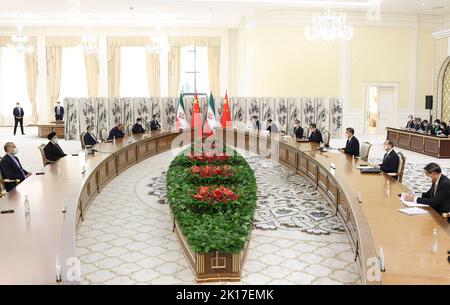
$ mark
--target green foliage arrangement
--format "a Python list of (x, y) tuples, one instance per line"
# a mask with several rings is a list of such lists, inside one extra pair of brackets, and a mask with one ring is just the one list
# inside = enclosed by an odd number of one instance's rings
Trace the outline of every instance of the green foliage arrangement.
[[(178, 226), (185, 237), (189, 245), (194, 252), (203, 252), (218, 251), (232, 253), (239, 253), (244, 247), (249, 235), (256, 205), (257, 195), (256, 179), (253, 171), (243, 157), (233, 150), (226, 148), (226, 157), (204, 156), (200, 158), (192, 158), (190, 149), (183, 152), (172, 161), (168, 171), (166, 184), (169, 204)], [(229, 176), (216, 175), (205, 177), (199, 177), (192, 172), (192, 166), (204, 167), (212, 165), (222, 168), (226, 166), (230, 168), (233, 174)]]

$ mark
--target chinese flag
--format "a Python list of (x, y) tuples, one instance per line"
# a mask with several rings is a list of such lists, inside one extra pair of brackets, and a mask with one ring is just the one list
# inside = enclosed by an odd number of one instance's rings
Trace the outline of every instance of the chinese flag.
[(195, 128), (193, 129), (196, 130), (196, 135), (202, 138), (203, 131), (202, 130), (203, 125), (202, 120), (202, 115), (200, 109), (198, 98), (197, 94), (195, 94), (193, 109), (191, 125), (191, 128)]
[(227, 127), (227, 123), (228, 122), (230, 122), (230, 123), (228, 123), (231, 126), (231, 116), (230, 110), (228, 97), (226, 92), (223, 108), (221, 120), (222, 129)]

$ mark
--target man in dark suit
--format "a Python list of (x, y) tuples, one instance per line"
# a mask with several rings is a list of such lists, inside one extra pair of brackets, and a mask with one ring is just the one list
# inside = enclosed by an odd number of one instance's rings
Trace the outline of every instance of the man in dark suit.
[(450, 137), (450, 120), (447, 126), (447, 135), (449, 135)]
[(436, 135), (441, 131), (440, 127), (441, 121), (438, 119), (437, 118), (434, 122), (433, 126), (431, 128), (431, 133), (432, 135)]
[(254, 114), (251, 118), (252, 126), (253, 124), (253, 129), (257, 129), (259, 132), (260, 128), (260, 123), (257, 116), (255, 115)]
[(152, 119), (150, 122), (150, 129), (151, 131), (155, 131), (161, 129), (161, 126), (157, 119), (157, 117), (158, 116), (154, 115), (153, 114)]
[(87, 133), (85, 134), (83, 139), (86, 146), (91, 146), (99, 143), (94, 133), (94, 126), (88, 126), (87, 131)]
[(267, 123), (267, 127), (266, 130), (270, 132), (268, 133), (278, 133), (278, 128), (275, 123), (274, 124), (272, 119), (268, 119)]
[(16, 155), (17, 155), (18, 151), (14, 143), (8, 141), (4, 146), (5, 156), (1, 159), (0, 164), (0, 169), (3, 179), (15, 180), (18, 182), (5, 182), (5, 188), (7, 192), (8, 192), (15, 188), (17, 184), (23, 181), (27, 178), (33, 174), (25, 170), (22, 166), (19, 160)]
[(64, 120), (64, 107), (62, 106), (61, 105), (59, 101), (58, 101), (56, 106), (55, 107), (55, 119), (56, 121), (60, 121)]
[(112, 128), (109, 134), (108, 139), (109, 140), (113, 140), (115, 138), (123, 138), (125, 135), (123, 131), (123, 125), (124, 124), (120, 123), (118, 125)]
[(439, 165), (435, 163), (431, 163), (426, 165), (424, 169), (426, 176), (431, 180), (432, 184), (430, 189), (420, 197), (416, 196), (410, 192), (405, 195), (405, 200), (427, 205), (428, 205), (435, 209), (439, 213), (446, 213), (450, 212), (450, 180), (446, 176), (442, 174), (442, 171)]
[(13, 110), (13, 113), (15, 121), (14, 130), (14, 135), (16, 135), (17, 127), (19, 123), (21, 123), (20, 124), (22, 135), (25, 135), (24, 132), (23, 122), (24, 112), (23, 108), (21, 107), (19, 101), (18, 103), (17, 101), (16, 106)]
[(395, 152), (394, 147), (393, 141), (387, 139), (384, 143), (384, 149), (386, 152), (383, 158), (383, 160), (382, 164), (376, 165), (375, 167), (386, 173), (394, 173), (394, 174), (398, 172), (398, 169), (400, 161), (398, 154)]
[(422, 123), (421, 130), (426, 133), (432, 132), (431, 131), (431, 127), (428, 121), (429, 120), (424, 120)]
[(346, 143), (346, 147), (339, 150), (347, 154), (357, 157), (359, 156), (360, 146), (358, 139), (354, 136), (354, 129), (350, 127), (346, 129), (346, 135), (348, 139)]
[(58, 144), (58, 138), (56, 132), (51, 132), (47, 137), (49, 141), (45, 147), (44, 146), (44, 151), (46, 159), (53, 162), (58, 160), (61, 158), (65, 157), (66, 155), (62, 149)]
[(409, 115), (408, 117), (408, 121), (406, 125), (406, 128), (414, 128), (414, 120), (412, 115)]
[(309, 140), (310, 142), (321, 143), (323, 142), (322, 134), (321, 134), (320, 130), (317, 129), (317, 125), (315, 123), (311, 123), (310, 126), (310, 133)]
[(145, 133), (145, 129), (142, 126), (142, 119), (140, 118), (138, 118), (136, 123), (134, 125), (132, 129), (132, 134), (136, 134)]
[(302, 139), (303, 137), (303, 129), (300, 125), (300, 122), (297, 118), (294, 122), (294, 126), (293, 131), (294, 134), (297, 139)]

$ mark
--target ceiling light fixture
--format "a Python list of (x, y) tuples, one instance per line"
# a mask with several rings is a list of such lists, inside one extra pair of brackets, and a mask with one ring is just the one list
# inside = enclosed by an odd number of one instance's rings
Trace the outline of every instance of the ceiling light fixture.
[(342, 13), (332, 12), (329, 7), (326, 13), (317, 13), (313, 14), (312, 19), (312, 26), (306, 27), (304, 33), (306, 38), (313, 41), (323, 41), (327, 42), (338, 41), (350, 41), (353, 37), (354, 31), (353, 27), (349, 26), (346, 22), (346, 14)]
[(22, 33), (23, 29), (23, 25), (16, 25), (17, 33), (13, 35), (11, 35), (11, 39), (12, 43), (7, 45), (9, 46), (7, 47), (14, 48), (17, 52), (22, 53), (30, 54), (34, 52), (34, 48), (32, 45), (28, 44), (29, 39), (28, 36), (27, 36)]

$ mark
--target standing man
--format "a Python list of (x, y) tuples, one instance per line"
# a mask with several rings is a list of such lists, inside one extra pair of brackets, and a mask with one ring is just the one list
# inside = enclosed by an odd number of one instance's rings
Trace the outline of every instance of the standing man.
[(58, 101), (56, 106), (55, 107), (55, 120), (58, 121), (63, 121), (64, 119), (64, 107), (62, 106), (61, 105), (59, 101)]
[(339, 150), (347, 154), (357, 157), (359, 157), (360, 145), (358, 140), (354, 135), (354, 129), (350, 127), (346, 129), (346, 135), (348, 139), (346, 143), (346, 147)]
[(18, 102), (17, 101), (16, 106), (13, 110), (13, 113), (15, 121), (14, 130), (14, 135), (16, 135), (17, 127), (18, 124), (20, 123), (20, 124), (22, 135), (25, 135), (24, 130), (23, 123), (24, 111), (22, 107), (20, 107), (20, 103)]

